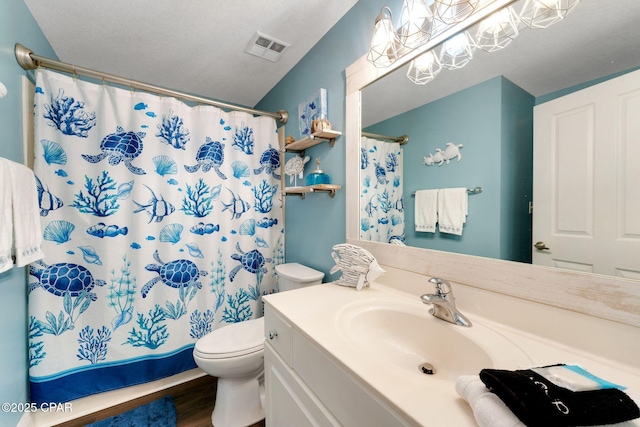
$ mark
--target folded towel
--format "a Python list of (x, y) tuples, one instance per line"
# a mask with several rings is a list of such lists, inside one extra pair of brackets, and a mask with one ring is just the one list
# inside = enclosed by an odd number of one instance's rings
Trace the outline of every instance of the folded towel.
[(466, 221), (466, 217), (468, 213), (468, 197), (466, 188), (450, 188), (439, 190), (438, 197), (438, 212), (439, 232), (448, 233), (457, 235), (461, 235), (463, 230), (463, 225)]
[(420, 190), (415, 192), (415, 230), (419, 232), (430, 232), (434, 233), (436, 228), (436, 224), (438, 220), (438, 213), (437, 209), (438, 205), (438, 189), (432, 190)]
[(0, 273), (9, 270), (13, 266), (11, 256), (13, 241), (13, 223), (10, 167), (7, 159), (0, 158)]
[(458, 378), (455, 385), (456, 392), (465, 400), (469, 403), (473, 411), (476, 421), (480, 427), (526, 427), (509, 409), (500, 399), (497, 395), (489, 391), (477, 375), (466, 375)]
[(492, 369), (483, 369), (480, 373), (480, 378), (487, 388), (498, 396), (511, 411), (524, 423), (529, 427), (572, 426), (589, 426), (619, 423), (640, 417), (640, 410), (634, 401), (622, 391), (616, 388), (575, 392), (558, 386), (532, 370), (518, 370), (512, 371)]
[(42, 240), (36, 179), (33, 173), (29, 168), (6, 159), (0, 159), (0, 212), (2, 216), (0, 227), (0, 271), (5, 271), (11, 268), (13, 264), (11, 257), (12, 247), (15, 254), (17, 267), (21, 267), (45, 257), (40, 247)]
[(41, 229), (39, 204), (36, 180), (35, 176), (31, 170), (25, 166), (11, 161), (13, 168), (11, 175), (12, 180), (13, 230), (14, 244), (16, 260), (16, 266), (21, 267), (40, 259), (44, 258), (44, 254), (41, 249), (42, 239), (43, 234)]
[[(480, 379), (478, 375), (465, 375), (458, 378), (455, 385), (455, 389), (459, 396), (469, 403), (479, 427), (526, 427), (524, 423), (518, 419), (498, 396), (490, 391)], [(634, 427), (637, 425), (631, 421), (620, 422), (622, 423), (609, 424), (608, 427)]]

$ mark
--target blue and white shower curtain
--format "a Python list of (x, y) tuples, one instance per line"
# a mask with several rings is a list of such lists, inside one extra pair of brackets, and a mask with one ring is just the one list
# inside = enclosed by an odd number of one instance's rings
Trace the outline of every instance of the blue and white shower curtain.
[(403, 173), (402, 150), (400, 144), (362, 136), (361, 141), (361, 166), (360, 177), (361, 181), (360, 206), (360, 239), (379, 242), (404, 244), (405, 236), (403, 186)]
[(90, 394), (154, 380), (196, 367), (191, 352), (197, 339), (223, 325), (259, 317), (262, 313), (261, 295), (278, 291), (274, 267), (284, 261), (284, 236), (281, 199), (278, 195), (280, 179), (280, 156), (274, 119), (237, 112), (228, 113), (210, 106), (189, 107), (178, 100), (86, 82), (57, 73), (43, 70), (37, 72), (35, 103), (35, 164), (44, 241), (44, 260), (29, 265), (29, 338), (31, 398), (33, 402), (64, 402)]

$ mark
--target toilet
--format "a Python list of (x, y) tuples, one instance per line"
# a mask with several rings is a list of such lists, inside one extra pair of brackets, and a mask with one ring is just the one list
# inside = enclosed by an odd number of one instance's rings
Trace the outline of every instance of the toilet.
[[(196, 364), (208, 374), (218, 378), (215, 406), (211, 419), (214, 427), (245, 427), (256, 423), (265, 418), (264, 410), (264, 317), (243, 322), (233, 323), (215, 330), (199, 339), (196, 343), (193, 354)], [(298, 263), (287, 263), (276, 266), (278, 277), (278, 288), (280, 292), (320, 284), (324, 276), (323, 273)]]

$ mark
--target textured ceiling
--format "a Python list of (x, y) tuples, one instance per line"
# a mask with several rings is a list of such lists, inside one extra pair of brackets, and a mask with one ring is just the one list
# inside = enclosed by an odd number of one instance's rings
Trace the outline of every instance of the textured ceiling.
[[(398, 70), (363, 90), (363, 127), (370, 125), (497, 76), (502, 75), (536, 97), (608, 75), (640, 66), (640, 0), (582, 0), (566, 19), (546, 29), (523, 29), (510, 45), (499, 51), (492, 53), (477, 50), (472, 61), (462, 69), (452, 71), (444, 70), (431, 82), (421, 86), (415, 85), (406, 77), (407, 67)], [(514, 7), (518, 12), (521, 8), (517, 2)]]
[[(180, 91), (251, 107), (255, 106), (348, 10), (355, 4), (358, 0), (306, 0), (302, 1), (280, 0), (192, 0), (179, 2), (172, 0), (24, 0), (60, 61)], [(291, 45), (277, 64), (245, 53), (244, 49), (257, 30)]]

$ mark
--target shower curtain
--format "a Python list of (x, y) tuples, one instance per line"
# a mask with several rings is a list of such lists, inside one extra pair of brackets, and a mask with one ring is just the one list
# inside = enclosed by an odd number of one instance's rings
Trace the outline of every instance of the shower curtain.
[(84, 81), (43, 69), (37, 72), (35, 103), (35, 167), (46, 258), (29, 266), (29, 341), (31, 402), (65, 402), (90, 394), (146, 382), (196, 367), (191, 352), (197, 339), (220, 326), (261, 316), (261, 295), (278, 291), (274, 267), (285, 260), (281, 200), (277, 193), (280, 181), (280, 157), (274, 119), (237, 112), (228, 113), (210, 106), (188, 106), (178, 100)]
[(360, 207), (360, 239), (372, 241), (403, 244), (405, 240), (404, 207), (402, 178), (403, 173), (402, 150), (400, 144), (362, 136), (361, 140)]

